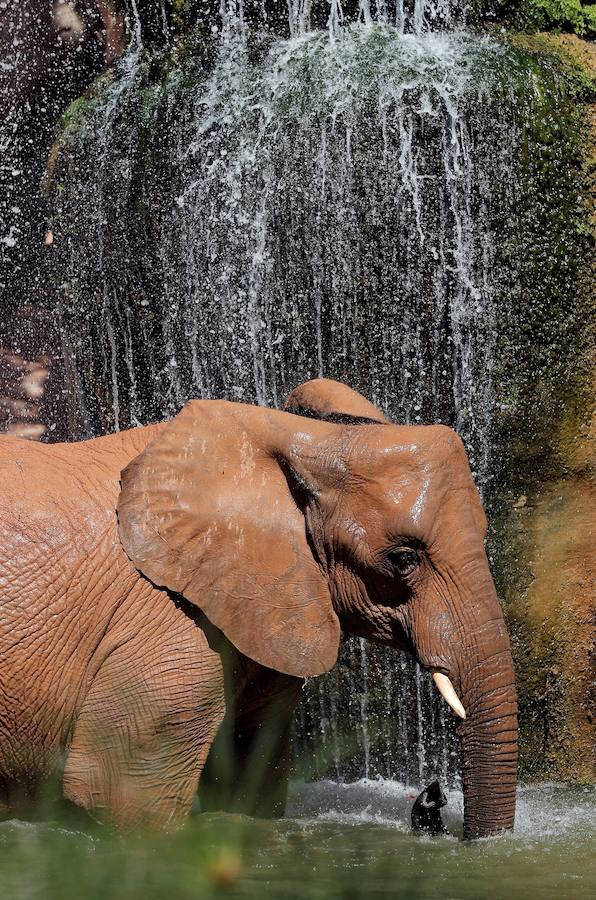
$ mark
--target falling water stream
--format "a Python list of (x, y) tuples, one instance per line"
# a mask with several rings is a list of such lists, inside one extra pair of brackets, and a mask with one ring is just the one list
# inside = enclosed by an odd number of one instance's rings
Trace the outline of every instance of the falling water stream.
[[(481, 490), (490, 480), (497, 308), (504, 309), (497, 231), (515, 199), (522, 112), (514, 105), (520, 73), (507, 49), (488, 38), (444, 29), (463, 24), (466, 10), (451, 2), (361, 2), (350, 24), (336, 0), (329, 5), (326, 29), (310, 31), (306, 0), (291, 0), (286, 40), (245, 28), (242, 5), (230, 4), (209, 59), (182, 56), (176, 64), (143, 51), (138, 31), (114, 75), (66, 130), (55, 179), (60, 186), (55, 198), (56, 270), (63, 290), (59, 309), (72, 401), (72, 435), (79, 437), (173, 416), (188, 397), (221, 397), (279, 407), (293, 386), (319, 374), (339, 378), (361, 390), (398, 423), (447, 422), (462, 434)], [(438, 775), (451, 784), (458, 778), (452, 720), (427, 677), (409, 657), (348, 639), (335, 672), (309, 684), (297, 721), (298, 743), (314, 752), (316, 774), (345, 778), (382, 776), (416, 784)]]

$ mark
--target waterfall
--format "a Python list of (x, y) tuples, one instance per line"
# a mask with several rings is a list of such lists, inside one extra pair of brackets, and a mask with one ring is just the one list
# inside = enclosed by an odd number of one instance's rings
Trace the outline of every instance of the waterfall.
[[(287, 34), (293, 37), (306, 34), (314, 28), (327, 28), (331, 36), (335, 36), (342, 25), (357, 22), (369, 27), (375, 24), (394, 25), (401, 34), (410, 32), (417, 34), (430, 31), (446, 30), (464, 26), (468, 16), (470, 3), (460, 0), (287, 0)], [(265, 26), (279, 28), (284, 16), (275, 10), (275, 4), (265, 0), (258, 4), (251, 4), (242, 0), (225, 0), (220, 7), (224, 27), (231, 22), (249, 23), (252, 27)], [(213, 11), (210, 7), (209, 20), (213, 20)]]
[[(58, 196), (58, 218), (67, 236), (60, 261), (68, 281), (62, 312), (65, 330), (83, 327), (72, 355), (88, 337), (127, 402), (123, 411), (112, 387), (110, 410), (88, 389), (92, 428), (112, 428), (174, 413), (187, 396), (225, 396), (279, 405), (297, 378), (332, 372), (355, 383), (399, 422), (446, 421), (458, 426), (481, 480), (486, 469), (492, 397), (491, 373), (495, 327), (492, 300), (493, 247), (487, 212), (490, 181), (508, 184), (511, 125), (498, 120), (476, 66), (498, 65), (504, 51), (486, 40), (457, 35), (401, 36), (393, 28), (367, 31), (355, 27), (333, 43), (320, 33), (276, 44), (263, 61), (253, 61), (245, 44), (233, 41), (192, 97), (182, 91), (177, 72), (160, 90), (138, 91), (145, 71), (131, 52), (82, 131), (86, 149), (69, 181), (68, 196)], [(109, 319), (120, 339), (114, 347), (104, 326)], [(482, 115), (490, 115), (494, 133), (483, 130)], [(141, 102), (146, 120), (135, 130)], [(98, 305), (105, 311), (98, 322), (91, 313)]]
[[(507, 50), (491, 40), (460, 32), (404, 34), (403, 5), (378, 4), (360, 3), (362, 23), (342, 26), (340, 3), (333, 4), (327, 31), (308, 32), (305, 2), (292, 0), (288, 14), (294, 37), (281, 41), (229, 27), (214, 60), (186, 59), (154, 77), (155, 59), (132, 49), (116, 77), (67, 129), (55, 174), (56, 269), (63, 293), (59, 311), (72, 384), (77, 384), (78, 437), (172, 416), (189, 397), (219, 397), (279, 406), (293, 386), (318, 374), (339, 378), (361, 390), (399, 423), (451, 423), (463, 437), (480, 487), (490, 480), (497, 296), (501, 281), (495, 230), (514, 205), (519, 132), (512, 112), (519, 70)], [(453, 723), (427, 677), (409, 657), (351, 640), (342, 643), (339, 666), (329, 676), (310, 683), (298, 716), (300, 746), (315, 749), (316, 773), (348, 777), (380, 775), (412, 782), (457, 777)], [(416, 31), (425, 31), (430, 7), (415, 2)], [(433, 5), (435, 19), (447, 4)]]

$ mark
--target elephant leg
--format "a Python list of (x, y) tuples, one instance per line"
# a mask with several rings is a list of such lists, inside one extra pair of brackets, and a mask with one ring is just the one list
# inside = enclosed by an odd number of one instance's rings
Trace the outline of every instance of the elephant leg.
[(77, 717), (64, 774), (64, 794), (67, 799), (85, 808), (96, 817), (124, 827), (144, 826), (161, 828), (183, 820), (189, 812), (207, 754), (223, 718), (225, 710), (223, 675), (218, 655), (202, 647), (201, 656), (167, 647), (152, 661), (147, 658), (150, 649), (140, 645), (134, 653), (127, 644), (112, 652), (96, 676)]
[(244, 686), (228, 704), (228, 713), (210, 753), (201, 781), (199, 796), (202, 810), (220, 809), (263, 817), (278, 817), (284, 815), (291, 762), (291, 746), (290, 741), (293, 713), (303, 685), (302, 679), (280, 674), (251, 663), (253, 671)]

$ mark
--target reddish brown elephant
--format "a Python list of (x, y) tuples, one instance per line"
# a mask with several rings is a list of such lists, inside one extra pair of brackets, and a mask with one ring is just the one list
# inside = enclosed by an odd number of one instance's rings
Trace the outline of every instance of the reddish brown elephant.
[[(35, 795), (44, 779), (63, 764), (63, 794), (94, 813), (124, 824), (165, 825), (185, 817), (198, 784), (203, 803), (265, 814), (281, 813), (284, 803), (289, 725), (304, 677), (326, 672), (336, 661), (340, 629), (410, 651), (437, 676), (438, 687), (455, 710), (467, 716), (461, 723), (465, 800), (464, 835), (471, 838), (511, 828), (514, 818), (517, 744), (516, 700), (509, 640), (484, 552), (485, 517), (460, 439), (446, 426), (404, 427), (385, 423), (376, 409), (345, 387), (319, 381), (289, 398), (292, 408), (324, 416), (319, 419), (223, 401), (191, 401), (172, 422), (72, 445), (42, 446), (0, 437), (1, 482), (0, 795), (8, 805)], [(340, 410), (333, 410), (333, 391), (338, 391)]]

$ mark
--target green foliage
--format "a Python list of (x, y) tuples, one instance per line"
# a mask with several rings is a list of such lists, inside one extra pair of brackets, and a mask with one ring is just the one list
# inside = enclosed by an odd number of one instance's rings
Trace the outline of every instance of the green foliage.
[(498, 10), (506, 23), (518, 29), (530, 31), (564, 31), (574, 33), (582, 37), (589, 38), (596, 36), (596, 4), (585, 3), (580, 0), (498, 0)]

